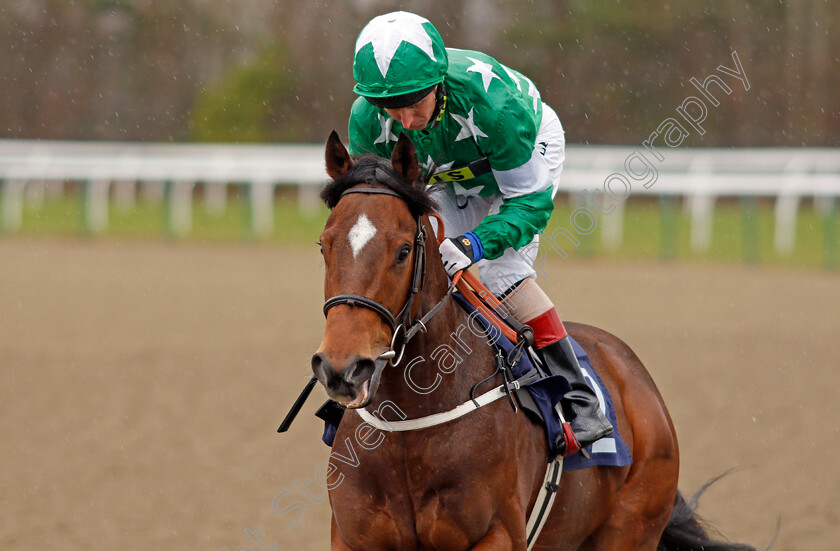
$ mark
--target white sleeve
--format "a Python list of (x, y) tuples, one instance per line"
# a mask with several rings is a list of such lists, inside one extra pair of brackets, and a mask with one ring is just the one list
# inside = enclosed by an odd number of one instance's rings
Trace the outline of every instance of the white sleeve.
[(534, 150), (530, 159), (521, 166), (507, 170), (492, 170), (502, 196), (506, 199), (543, 191), (551, 187), (553, 183), (549, 168), (544, 158), (538, 151)]

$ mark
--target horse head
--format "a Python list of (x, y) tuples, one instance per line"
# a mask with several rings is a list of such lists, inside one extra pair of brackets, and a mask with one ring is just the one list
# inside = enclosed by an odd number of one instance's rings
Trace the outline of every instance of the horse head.
[(319, 240), (325, 264), (325, 307), (326, 323), (324, 337), (312, 360), (313, 372), (332, 398), (350, 408), (364, 407), (374, 397), (384, 365), (397, 354), (394, 349), (404, 345), (407, 330), (420, 303), (413, 298), (422, 290), (426, 256), (439, 260), (426, 252), (427, 221), (422, 218), (437, 207), (427, 192), (414, 146), (405, 135), (401, 135), (390, 159), (369, 155), (352, 159), (334, 131), (326, 144), (326, 170), (331, 179), (320, 195), (332, 211)]

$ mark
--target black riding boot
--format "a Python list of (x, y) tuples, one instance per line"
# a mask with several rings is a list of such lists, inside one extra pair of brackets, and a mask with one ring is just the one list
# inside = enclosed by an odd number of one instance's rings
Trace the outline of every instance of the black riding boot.
[[(614, 429), (609, 421), (601, 410), (599, 402), (593, 390), (586, 381), (571, 344), (570, 340), (567, 336), (538, 350), (549, 372), (553, 375), (561, 375), (567, 379), (571, 388), (563, 397), (564, 411), (569, 411), (571, 415), (570, 425), (578, 444), (581, 449), (612, 433)], [(560, 453), (564, 456), (575, 451), (575, 444), (567, 445), (564, 440), (563, 444), (558, 441)]]

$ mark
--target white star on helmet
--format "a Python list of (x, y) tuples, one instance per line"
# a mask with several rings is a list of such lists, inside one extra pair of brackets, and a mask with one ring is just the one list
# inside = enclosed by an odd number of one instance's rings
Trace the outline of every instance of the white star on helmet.
[(362, 31), (357, 40), (355, 50), (356, 55), (367, 44), (373, 44), (374, 57), (382, 76), (386, 76), (391, 62), (399, 46), (404, 42), (412, 44), (428, 55), (431, 60), (437, 60), (434, 56), (432, 39), (422, 25), (430, 21), (416, 14), (400, 11), (379, 16), (373, 19)]

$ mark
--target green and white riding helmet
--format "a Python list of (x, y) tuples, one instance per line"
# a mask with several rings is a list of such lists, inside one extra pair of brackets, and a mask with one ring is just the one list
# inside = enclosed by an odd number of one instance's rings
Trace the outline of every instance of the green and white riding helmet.
[(448, 57), (441, 37), (433, 25), (426, 19), (413, 13), (399, 11), (382, 15), (373, 19), (363, 28), (356, 42), (353, 69), (356, 84), (353, 90), (376, 106), (395, 109), (412, 105), (430, 93), (437, 84), (443, 82), (448, 66)]

